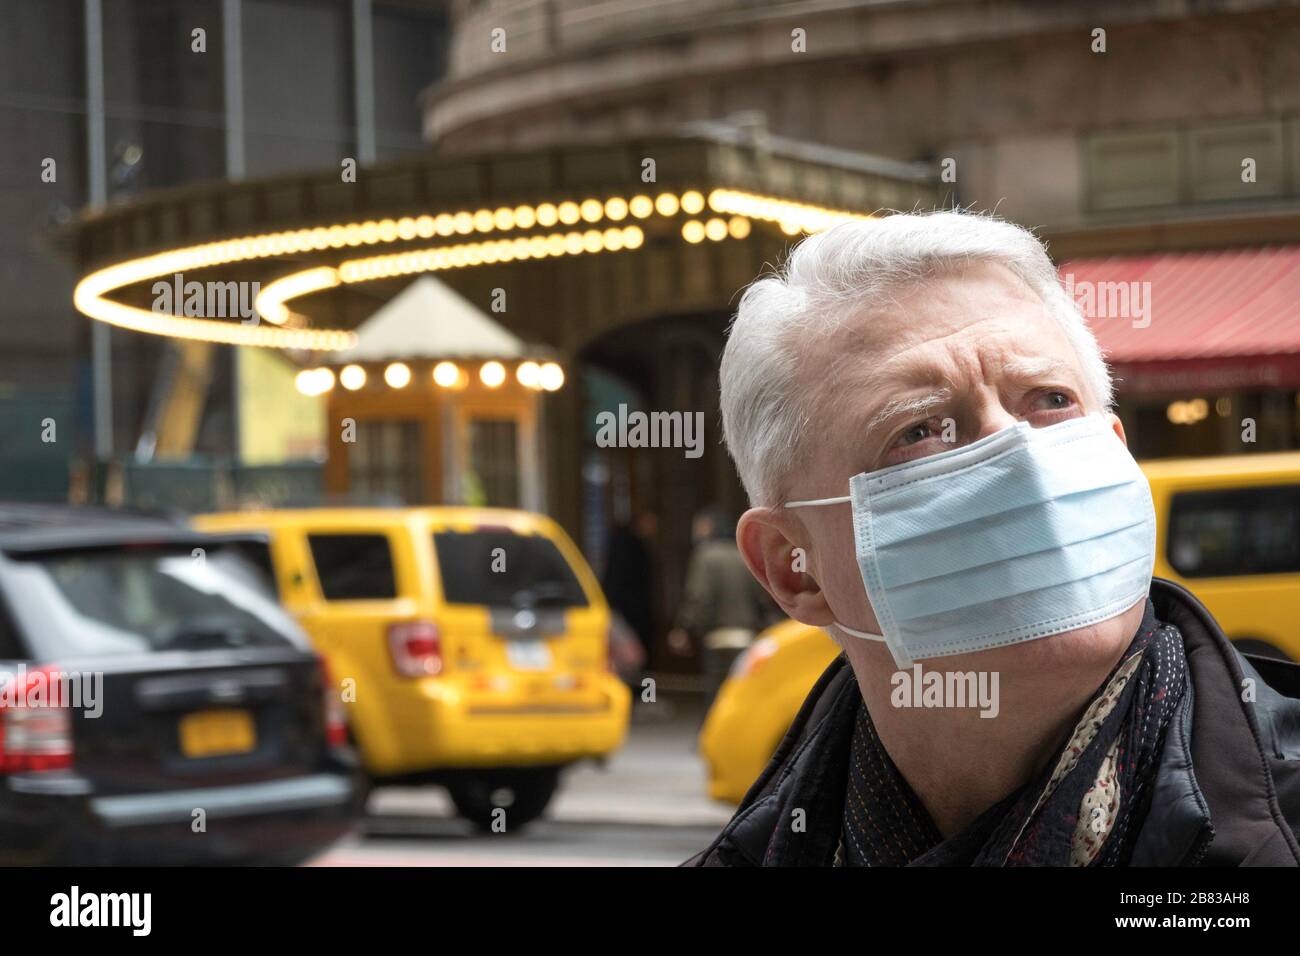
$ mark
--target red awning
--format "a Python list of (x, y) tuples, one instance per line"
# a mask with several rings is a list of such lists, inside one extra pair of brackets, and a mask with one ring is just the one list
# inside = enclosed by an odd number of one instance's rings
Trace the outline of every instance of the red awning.
[(1060, 277), (1079, 303), (1116, 372), (1118, 391), (1132, 393), (1300, 387), (1300, 246), (1070, 260), (1060, 265)]

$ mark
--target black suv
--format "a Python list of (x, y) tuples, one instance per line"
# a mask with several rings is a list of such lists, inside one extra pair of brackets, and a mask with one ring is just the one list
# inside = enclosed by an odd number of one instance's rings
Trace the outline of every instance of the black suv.
[(205, 535), (166, 519), (102, 510), (0, 503), (0, 863), (295, 863), (314, 855), (348, 831), (359, 815), (362, 796), (341, 713), (322, 660), (278, 604), (264, 572), (243, 553), (256, 548), (255, 538)]

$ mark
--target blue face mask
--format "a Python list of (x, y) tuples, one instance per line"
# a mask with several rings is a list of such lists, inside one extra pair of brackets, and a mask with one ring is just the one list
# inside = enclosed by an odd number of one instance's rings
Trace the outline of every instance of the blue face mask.
[(856, 555), (865, 589), (883, 633), (879, 635), (835, 625), (852, 636), (885, 641), (900, 669), (917, 660), (999, 647), (1078, 629), (1115, 617), (1146, 597), (1154, 568), (1155, 518), (1149, 483), (1105, 417), (1090, 415), (1036, 430), (1024, 421), (959, 449), (852, 477), (849, 497), (786, 503), (787, 508), (851, 502), (854, 523)]

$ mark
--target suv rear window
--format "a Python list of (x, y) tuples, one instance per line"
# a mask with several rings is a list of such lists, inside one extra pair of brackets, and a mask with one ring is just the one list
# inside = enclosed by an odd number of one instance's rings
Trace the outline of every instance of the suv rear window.
[(300, 633), (269, 592), (263, 574), (230, 546), (206, 545), (197, 557), (191, 547), (159, 546), (114, 547), (32, 554), (9, 560), (4, 578), (5, 591), (16, 621), (39, 657), (67, 654), (109, 654), (263, 646), (305, 646)]
[(380, 599), (395, 599), (397, 592), (391, 547), (387, 536), (371, 534), (310, 534), (308, 541), (323, 597), (330, 601)]
[(449, 603), (505, 607), (578, 607), (587, 605), (588, 601), (574, 572), (554, 543), (545, 537), (516, 534), (508, 530), (480, 530), (471, 532), (436, 532), (433, 537), (445, 600)]
[(1189, 578), (1300, 572), (1300, 486), (1291, 485), (1175, 494), (1172, 499), (1167, 554), (1170, 563), (1179, 574)]

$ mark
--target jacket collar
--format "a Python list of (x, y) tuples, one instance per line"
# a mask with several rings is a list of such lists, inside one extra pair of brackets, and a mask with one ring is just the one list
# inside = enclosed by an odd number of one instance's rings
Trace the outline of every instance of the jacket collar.
[(1134, 851), (1134, 865), (1238, 865), (1247, 864), (1294, 865), (1300, 862), (1300, 848), (1279, 804), (1264, 739), (1275, 739), (1278, 729), (1271, 718), (1287, 705), (1235, 650), (1207, 609), (1185, 587), (1155, 578), (1150, 594), (1158, 618), (1177, 627), (1183, 636), (1192, 686), (1167, 738), (1158, 772), (1152, 803)]
[[(1134, 846), (1132, 865), (1297, 865), (1300, 849), (1279, 804), (1263, 739), (1280, 748), (1278, 713), (1300, 728), (1300, 702), (1286, 700), (1270, 689), (1232, 647), (1209, 612), (1189, 591), (1173, 582), (1154, 579), (1150, 595), (1158, 618), (1180, 629), (1187, 653), (1190, 686), (1171, 724), (1159, 762), (1150, 807)], [(841, 820), (854, 713), (861, 696), (851, 668), (841, 653), (819, 679), (769, 765), (748, 792), (735, 816), (697, 861), (739, 865), (829, 865), (833, 860)], [(1242, 687), (1248, 675), (1254, 678), (1260, 705), (1243, 702)], [(1300, 742), (1288, 736), (1285, 747), (1300, 749)], [(1265, 718), (1262, 729), (1256, 710)]]

